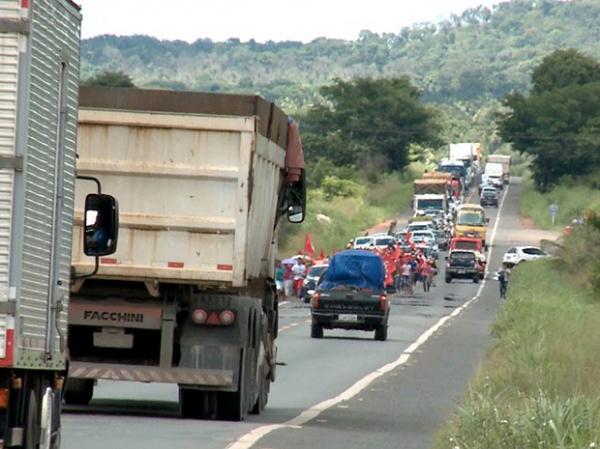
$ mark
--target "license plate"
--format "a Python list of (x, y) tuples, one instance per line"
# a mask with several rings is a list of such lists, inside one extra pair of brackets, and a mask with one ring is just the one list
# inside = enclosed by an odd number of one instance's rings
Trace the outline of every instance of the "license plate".
[(358, 321), (358, 317), (357, 315), (349, 314), (341, 314), (339, 315), (338, 316), (338, 321), (350, 322), (354, 322)]

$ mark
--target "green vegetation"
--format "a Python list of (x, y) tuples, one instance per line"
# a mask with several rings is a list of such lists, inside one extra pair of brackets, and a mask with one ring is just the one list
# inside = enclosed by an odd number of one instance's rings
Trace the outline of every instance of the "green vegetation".
[(124, 72), (120, 71), (116, 72), (109, 71), (105, 71), (83, 81), (82, 84), (88, 86), (122, 87), (128, 88), (135, 87), (135, 86), (130, 76)]
[(519, 93), (508, 95), (503, 104), (510, 110), (502, 115), (499, 125), (500, 135), (508, 142), (512, 142), (514, 149), (533, 157), (531, 165), (532, 174), (537, 187), (542, 190), (547, 190), (560, 183), (564, 176), (577, 176), (593, 174), (600, 170), (600, 62), (581, 54), (574, 50), (558, 50), (546, 57), (534, 70), (532, 76), (533, 92), (527, 97)]
[(555, 204), (559, 207), (554, 228), (561, 229), (575, 218), (584, 216), (585, 211), (589, 209), (600, 210), (600, 190), (580, 183), (564, 180), (562, 184), (546, 193), (542, 193), (536, 190), (533, 184), (530, 180), (526, 180), (522, 195), (520, 199), (520, 210), (522, 215), (533, 220), (537, 227), (545, 229), (549, 229), (553, 228), (549, 211), (550, 204)]
[(438, 143), (438, 128), (433, 110), (423, 105), (420, 100), (420, 92), (407, 78), (373, 79), (360, 78), (347, 82), (337, 79), (332, 85), (321, 88), (322, 102), (310, 108), (304, 117), (302, 132), (306, 160), (326, 159), (336, 166), (360, 167), (362, 172), (378, 171), (401, 170), (409, 164), (409, 146), (413, 144), (425, 145)]
[(574, 48), (600, 58), (600, 40), (598, 32), (599, 3), (595, 0), (581, 0), (569, 2), (553, 0), (516, 0), (501, 3), (491, 8), (477, 7), (438, 23), (422, 23), (403, 28), (397, 33), (376, 34), (365, 30), (353, 41), (320, 38), (306, 44), (298, 42), (242, 42), (234, 38), (221, 43), (202, 38), (190, 44), (182, 41), (163, 41), (147, 36), (120, 37), (107, 35), (84, 40), (82, 50), (82, 80), (106, 70), (128, 72), (138, 86), (209, 91), (256, 93), (276, 101), (290, 113), (301, 112), (319, 99), (319, 88), (337, 78), (348, 80), (358, 77), (395, 77), (409, 76), (423, 92), (425, 100), (438, 103), (468, 103), (480, 105), (489, 100), (500, 98), (512, 90), (525, 91), (530, 87), (529, 74), (542, 58), (557, 48)]
[[(280, 236), (280, 254), (284, 256), (295, 254), (304, 247), (304, 238), (307, 233), (311, 234), (315, 248), (318, 252), (321, 248), (328, 254), (335, 250), (342, 250), (349, 240), (361, 234), (366, 229), (398, 214), (409, 206), (412, 195), (412, 180), (415, 175), (409, 174), (402, 176), (396, 172), (380, 176), (377, 182), (373, 183), (347, 180), (336, 189), (331, 187), (340, 179), (331, 177), (318, 188), (310, 189), (308, 201), (309, 213), (301, 226), (284, 223)], [(422, 173), (421, 165), (413, 165), (408, 173)], [(349, 188), (352, 194), (347, 194)]]
[[(437, 437), (434, 447), (438, 449), (503, 448), (510, 449), (593, 448), (600, 444), (600, 360), (597, 356), (600, 339), (600, 219), (595, 226), (589, 225), (579, 228), (562, 243), (557, 260), (529, 262), (513, 270), (508, 299), (503, 305), (492, 331), (497, 340), (454, 419)], [(584, 250), (587, 257), (580, 257)]]

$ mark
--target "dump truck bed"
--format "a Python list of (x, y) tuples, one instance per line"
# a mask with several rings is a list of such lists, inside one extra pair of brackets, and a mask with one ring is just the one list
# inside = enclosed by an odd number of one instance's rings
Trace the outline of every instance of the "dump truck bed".
[[(256, 96), (249, 96), (140, 90), (135, 89), (82, 88), (80, 94), (77, 174), (98, 177), (104, 192), (118, 197), (120, 213), (119, 249), (113, 256), (100, 259), (99, 278), (157, 282), (244, 286), (253, 278), (272, 277), (276, 246), (274, 235), (278, 195), (284, 179), (285, 152), (288, 118), (274, 105)], [(82, 211), (76, 211), (73, 264), (77, 272), (90, 271), (95, 260), (81, 255), (82, 235)], [(79, 180), (76, 189), (78, 201), (83, 202), (84, 195), (95, 190), (95, 184)]]

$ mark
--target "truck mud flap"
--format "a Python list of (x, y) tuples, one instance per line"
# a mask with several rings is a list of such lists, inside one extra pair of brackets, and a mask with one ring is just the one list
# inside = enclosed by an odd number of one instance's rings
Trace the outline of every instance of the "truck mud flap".
[(74, 378), (115, 380), (145, 382), (171, 383), (212, 387), (231, 387), (234, 380), (234, 372), (227, 370), (204, 370), (180, 368), (175, 368), (163, 369), (156, 367), (152, 367), (129, 365), (111, 365), (89, 364), (78, 362), (72, 362), (69, 368), (68, 376)]

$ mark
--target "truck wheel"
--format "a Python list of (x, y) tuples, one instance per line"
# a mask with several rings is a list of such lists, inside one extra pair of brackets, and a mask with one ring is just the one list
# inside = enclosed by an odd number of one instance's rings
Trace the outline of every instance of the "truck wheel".
[(386, 325), (380, 325), (375, 328), (374, 339), (377, 341), (386, 341), (387, 339), (388, 330), (388, 326)]
[(452, 277), (447, 275), (445, 277), (445, 282), (447, 283), (451, 283), (452, 279)]
[(222, 392), (218, 393), (217, 416), (218, 420), (233, 421), (243, 421), (247, 416), (248, 410), (247, 410), (245, 394), (246, 390), (242, 387), (240, 382), (240, 390), (237, 392)]
[(311, 327), (311, 337), (314, 338), (323, 338), (323, 328), (320, 324), (316, 322), (312, 322)]
[(65, 403), (72, 405), (88, 405), (93, 396), (94, 383), (94, 379), (81, 379), (71, 378), (67, 380), (64, 396)]
[(268, 400), (269, 391), (270, 383), (269, 379), (261, 376), (261, 379), (259, 389), (259, 393), (254, 406), (252, 410), (251, 409), (251, 414), (259, 415), (266, 407)]
[(473, 279), (473, 283), (478, 284), (479, 282), (479, 274), (477, 274)]
[(193, 419), (210, 418), (214, 417), (216, 413), (215, 396), (215, 392), (208, 392), (192, 389), (188, 389), (180, 387), (179, 390), (179, 406), (181, 418), (188, 419)]

